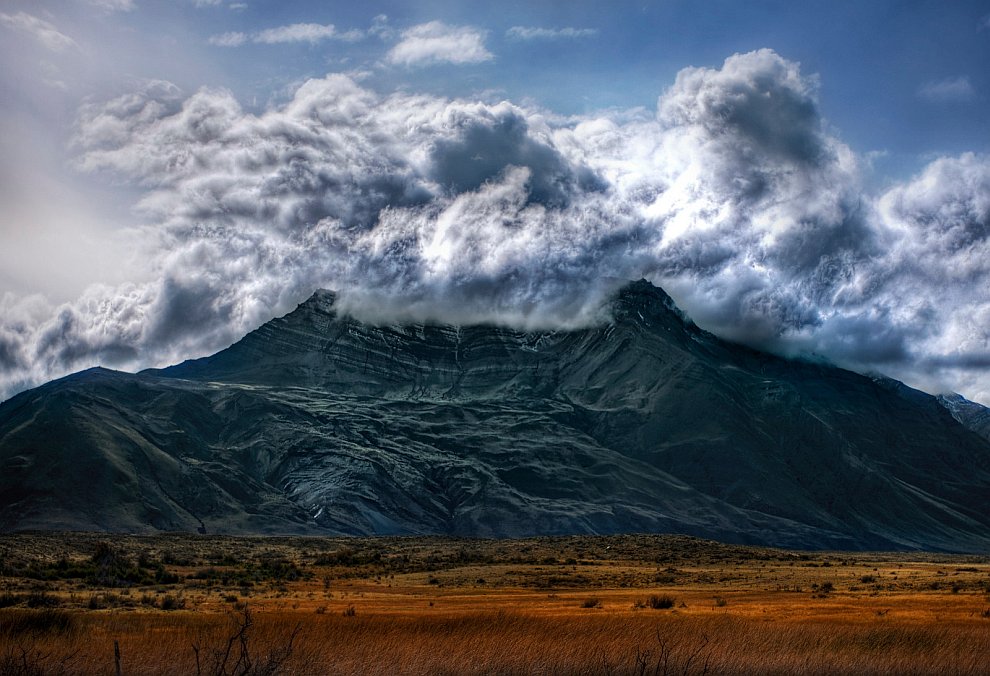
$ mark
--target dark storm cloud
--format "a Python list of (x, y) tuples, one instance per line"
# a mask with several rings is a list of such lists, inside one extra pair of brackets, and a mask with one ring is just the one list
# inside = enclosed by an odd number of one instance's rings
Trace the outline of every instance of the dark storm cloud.
[(90, 103), (79, 112), (75, 143), (78, 169), (133, 183), (144, 192), (136, 208), (145, 222), (150, 283), (88, 289), (78, 301), (53, 309), (33, 299), (0, 298), (0, 362), (7, 391), (98, 362), (133, 367), (167, 363), (217, 350), (321, 287), (338, 289), (343, 307), (363, 319), (502, 323), (526, 327), (581, 326), (604, 320), (602, 302), (620, 280), (644, 276), (665, 287), (698, 323), (725, 336), (789, 354), (823, 355), (853, 368), (880, 370), (932, 388), (947, 384), (990, 400), (990, 389), (966, 369), (990, 351), (990, 160), (972, 155), (935, 160), (917, 177), (878, 196), (864, 192), (857, 155), (827, 131), (819, 112), (816, 82), (772, 50), (732, 56), (718, 69), (686, 69), (659, 99), (656, 113), (562, 119), (508, 102), (490, 104), (403, 93), (381, 96), (340, 75), (307, 81), (286, 104), (256, 115), (245, 111), (228, 91), (205, 89), (186, 97), (165, 82), (106, 103)]
[(557, 208), (566, 206), (571, 194), (584, 193), (605, 187), (601, 180), (587, 167), (573, 166), (551, 145), (534, 138), (530, 134), (527, 122), (522, 112), (504, 104), (489, 111), (488, 115), (475, 117), (462, 121), (453, 138), (436, 140), (431, 150), (432, 176), (438, 183), (456, 193), (479, 189), (486, 181), (496, 180), (509, 166), (529, 168), (529, 196), (532, 201)]
[(979, 370), (990, 370), (990, 352), (985, 353), (969, 354), (960, 354), (949, 357), (936, 357), (927, 360), (930, 365), (936, 368), (959, 368)]
[(828, 139), (823, 135), (818, 108), (814, 98), (815, 82), (802, 76), (797, 64), (783, 60), (769, 49), (729, 58), (721, 70), (690, 68), (680, 71), (671, 91), (660, 100), (659, 118), (669, 126), (700, 128), (710, 139), (744, 143), (732, 146), (732, 151), (742, 160), (792, 164), (818, 164), (828, 152)]
[(21, 352), (21, 341), (17, 335), (0, 335), (0, 369), (4, 372), (12, 372), (25, 366), (24, 360)]

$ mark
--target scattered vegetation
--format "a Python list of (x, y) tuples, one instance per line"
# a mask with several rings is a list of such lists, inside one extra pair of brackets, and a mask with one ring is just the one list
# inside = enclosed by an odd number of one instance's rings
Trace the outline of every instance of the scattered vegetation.
[(947, 673), (974, 674), (990, 661), (986, 631), (990, 613), (990, 558), (977, 556), (811, 553), (726, 545), (675, 536), (574, 537), (499, 541), (430, 538), (238, 538), (171, 535), (117, 537), (73, 533), (0, 535), (0, 674), (114, 673), (114, 646), (117, 641), (123, 673), (261, 674), (396, 671), (423, 673), (519, 673), (658, 674), (834, 672), (855, 673), (925, 673), (934, 664)]

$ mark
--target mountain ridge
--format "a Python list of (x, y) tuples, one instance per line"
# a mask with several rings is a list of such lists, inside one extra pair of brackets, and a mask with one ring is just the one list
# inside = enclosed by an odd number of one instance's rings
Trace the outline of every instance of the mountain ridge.
[[(33, 389), (0, 405), (0, 462), (12, 480), (0, 479), (0, 529), (60, 525), (111, 530), (169, 529), (235, 532), (432, 533), (485, 536), (580, 533), (678, 532), (737, 542), (816, 548), (990, 550), (985, 496), (990, 494), (990, 443), (962, 426), (935, 397), (822, 364), (788, 360), (725, 342), (691, 324), (666, 293), (643, 280), (619, 289), (608, 324), (581, 330), (530, 332), (495, 326), (406, 325), (374, 326), (337, 314), (335, 294), (319, 290), (293, 312), (267, 323), (216, 355), (134, 375), (93, 369)], [(82, 476), (92, 476), (108, 497), (104, 506), (73, 493), (60, 470), (82, 459)], [(31, 476), (31, 468), (46, 467), (46, 480)]]

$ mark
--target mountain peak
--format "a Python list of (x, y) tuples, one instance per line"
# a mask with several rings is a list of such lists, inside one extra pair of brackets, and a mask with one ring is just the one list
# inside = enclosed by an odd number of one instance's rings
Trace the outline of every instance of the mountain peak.
[[(614, 319), (621, 319), (637, 313), (643, 316), (658, 316), (672, 314), (688, 325), (693, 323), (664, 290), (644, 278), (634, 281), (629, 281), (619, 287), (608, 302)], [(297, 306), (297, 310), (305, 312), (315, 311), (325, 314), (336, 313), (340, 304), (340, 295), (335, 291), (324, 289), (317, 289), (311, 296)], [(443, 322), (427, 322), (440, 326), (448, 325)], [(403, 326), (401, 321), (395, 326)], [(478, 323), (487, 325), (487, 321)]]
[(339, 297), (336, 291), (320, 288), (315, 291), (305, 300), (297, 306), (297, 309), (304, 309), (317, 310), (323, 312), (333, 312), (338, 302)]
[(654, 285), (644, 278), (624, 285), (617, 292), (612, 306), (613, 312), (617, 319), (622, 316), (636, 312), (646, 316), (674, 315), (685, 323), (692, 323), (686, 315), (663, 289)]

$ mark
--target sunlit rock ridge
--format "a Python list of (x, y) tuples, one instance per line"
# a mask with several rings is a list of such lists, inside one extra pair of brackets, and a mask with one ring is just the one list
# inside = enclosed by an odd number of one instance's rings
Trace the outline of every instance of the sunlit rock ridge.
[(692, 324), (663, 291), (644, 281), (624, 285), (611, 303), (608, 322), (581, 330), (528, 332), (489, 325), (370, 325), (338, 313), (335, 294), (320, 290), (287, 316), (271, 321), (212, 357), (134, 374), (93, 368), (22, 393), (0, 405), (0, 529), (194, 530), (231, 533), (457, 534), (467, 536), (639, 532), (679, 532), (736, 542), (816, 548), (990, 551), (990, 441), (958, 420), (987, 420), (955, 399), (938, 399), (890, 380), (871, 378), (825, 364), (788, 360), (722, 341)]

